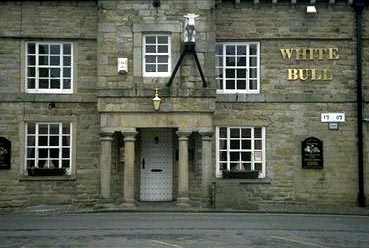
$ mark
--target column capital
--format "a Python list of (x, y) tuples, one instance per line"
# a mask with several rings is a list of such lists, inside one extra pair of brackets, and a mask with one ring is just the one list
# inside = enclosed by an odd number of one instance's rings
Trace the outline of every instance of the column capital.
[(187, 138), (191, 135), (193, 131), (191, 130), (178, 130), (176, 133), (179, 138)]
[(99, 132), (101, 142), (102, 141), (108, 141), (113, 140), (113, 137), (112, 137), (114, 133), (114, 131), (107, 130), (103, 130)]
[(136, 128), (125, 128), (120, 130), (122, 134), (124, 137), (124, 141), (135, 141), (135, 136), (136, 136), (138, 132), (137, 133)]
[(199, 131), (198, 131), (201, 136), (201, 139), (211, 139), (211, 137), (212, 137), (214, 133), (213, 129), (209, 128), (200, 128)]

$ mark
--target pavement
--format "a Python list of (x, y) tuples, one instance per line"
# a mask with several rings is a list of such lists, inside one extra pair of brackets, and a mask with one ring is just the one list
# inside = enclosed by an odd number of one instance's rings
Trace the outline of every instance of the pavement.
[(109, 247), (138, 248), (223, 248), (227, 247), (238, 248), (244, 247), (257, 248), (261, 247), (268, 248), (282, 247), (305, 248), (313, 247), (330, 248), (369, 247), (369, 216), (349, 215), (259, 213), (238, 213), (174, 212), (145, 212), (61, 213), (54, 212), (39, 214), (27, 212), (29, 213), (9, 213), (0, 215), (0, 248), (67, 247), (78, 247), (104, 248)]

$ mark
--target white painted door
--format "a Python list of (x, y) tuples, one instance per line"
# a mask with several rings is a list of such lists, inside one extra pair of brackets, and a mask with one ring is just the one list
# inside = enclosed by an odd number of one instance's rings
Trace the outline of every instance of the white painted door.
[(141, 148), (141, 174), (140, 197), (140, 201), (172, 201), (172, 172), (173, 164), (172, 133), (170, 129), (154, 129), (148, 130), (148, 129), (141, 132), (142, 137)]

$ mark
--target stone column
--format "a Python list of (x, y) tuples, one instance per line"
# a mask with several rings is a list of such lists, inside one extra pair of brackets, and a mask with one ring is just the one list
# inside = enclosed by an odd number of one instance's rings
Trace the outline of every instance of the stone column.
[(100, 160), (100, 197), (103, 199), (109, 200), (111, 197), (111, 166), (112, 160), (111, 156), (112, 148), (112, 143), (113, 137), (112, 139), (113, 132), (100, 132), (100, 137), (101, 135), (100, 141), (101, 145)]
[(211, 194), (211, 176), (214, 172), (214, 170), (212, 164), (212, 145), (213, 137), (212, 139), (213, 131), (209, 129), (204, 130), (200, 130), (199, 133), (201, 135), (202, 145), (202, 153), (201, 157), (202, 165), (202, 189), (201, 206), (208, 207), (209, 207)]
[(179, 142), (179, 146), (178, 179), (178, 190), (177, 205), (181, 207), (188, 207), (190, 206), (189, 201), (189, 168), (188, 147), (188, 143), (189, 137), (192, 131), (177, 131), (178, 138)]
[(134, 192), (134, 182), (135, 174), (134, 176), (135, 154), (135, 140), (136, 133), (137, 135), (136, 129), (132, 128), (132, 129), (121, 131), (124, 136), (125, 157), (124, 164), (124, 183), (123, 187), (124, 187), (123, 197), (124, 203), (123, 201), (123, 206), (128, 208), (135, 207)]

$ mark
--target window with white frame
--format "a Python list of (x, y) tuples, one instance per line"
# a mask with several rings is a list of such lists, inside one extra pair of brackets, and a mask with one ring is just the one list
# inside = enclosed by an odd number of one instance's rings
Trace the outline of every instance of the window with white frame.
[(25, 84), (25, 91), (28, 93), (72, 93), (72, 86), (73, 82), (72, 78), (73, 72), (73, 51), (72, 43), (41, 42), (26, 42), (26, 61)]
[(143, 50), (143, 75), (147, 77), (153, 76), (156, 77), (165, 77), (170, 76), (171, 68), (171, 53), (170, 36), (161, 34), (148, 34), (143, 36), (144, 41)]
[(72, 153), (72, 123), (26, 123), (25, 128), (25, 161), (26, 169), (37, 168), (63, 168), (66, 170), (66, 174), (70, 175), (71, 173), (72, 159), (71, 161)]
[(216, 158), (217, 163), (216, 172), (217, 177), (222, 177), (222, 171), (231, 171), (235, 172), (242, 171), (250, 171), (255, 170), (259, 171), (259, 178), (265, 177), (265, 127), (216, 127), (216, 149), (217, 153)]
[(259, 76), (260, 72), (260, 56), (259, 54), (260, 46), (258, 42), (240, 42), (236, 43), (227, 42), (225, 43), (217, 43), (216, 48), (216, 71), (217, 93), (259, 93), (260, 89), (260, 80)]

